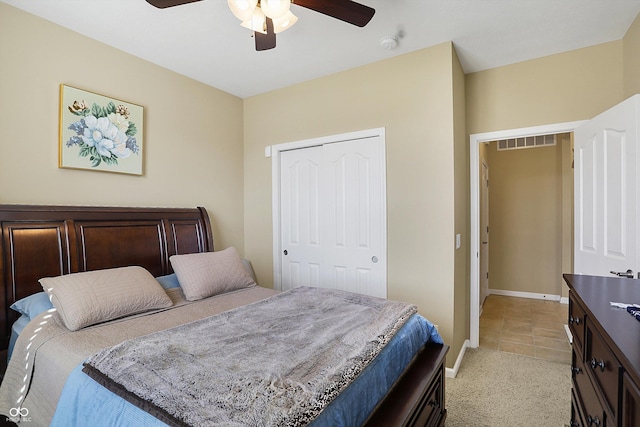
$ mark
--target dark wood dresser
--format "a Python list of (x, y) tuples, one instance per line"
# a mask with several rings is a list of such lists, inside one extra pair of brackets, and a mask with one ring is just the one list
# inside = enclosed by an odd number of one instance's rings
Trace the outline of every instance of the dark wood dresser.
[(640, 427), (640, 323), (624, 309), (611, 307), (610, 302), (617, 302), (629, 304), (640, 304), (640, 280), (565, 274), (564, 279), (569, 287), (569, 327), (573, 337), (571, 426), (607, 426)]

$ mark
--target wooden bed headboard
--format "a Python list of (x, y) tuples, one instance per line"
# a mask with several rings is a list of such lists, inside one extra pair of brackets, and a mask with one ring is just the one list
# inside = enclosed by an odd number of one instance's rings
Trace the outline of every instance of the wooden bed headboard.
[(144, 267), (156, 277), (173, 273), (169, 260), (170, 255), (213, 251), (213, 238), (209, 219), (205, 208), (138, 208), (22, 205), (0, 205), (0, 278), (3, 288), (0, 299), (0, 350), (7, 349), (12, 323), (19, 317), (10, 307), (15, 301), (43, 290), (38, 281), (44, 277), (109, 268), (136, 265)]

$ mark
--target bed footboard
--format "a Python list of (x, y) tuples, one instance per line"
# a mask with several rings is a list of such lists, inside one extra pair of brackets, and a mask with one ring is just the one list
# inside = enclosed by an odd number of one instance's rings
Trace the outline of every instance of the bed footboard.
[(445, 345), (433, 343), (427, 343), (382, 401), (378, 405), (363, 425), (367, 427), (380, 426), (443, 426), (446, 418), (446, 412), (444, 390), (444, 363), (449, 347)]

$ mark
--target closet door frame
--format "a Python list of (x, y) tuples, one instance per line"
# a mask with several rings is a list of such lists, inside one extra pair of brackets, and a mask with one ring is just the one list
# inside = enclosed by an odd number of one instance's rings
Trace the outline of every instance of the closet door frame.
[[(333, 143), (343, 142), (361, 139), (380, 137), (384, 146), (386, 144), (385, 139), (385, 128), (376, 128), (365, 130), (352, 132), (273, 145), (265, 147), (265, 156), (272, 158), (272, 220), (273, 242), (273, 255), (274, 289), (278, 290), (282, 290), (282, 263), (281, 258), (283, 249), (281, 239), (281, 220), (280, 205), (281, 207), (280, 192), (281, 185), (280, 176), (280, 156), (281, 152), (289, 150), (305, 148)], [(386, 224), (386, 184), (383, 198), (383, 208), (381, 214), (383, 217), (383, 223)], [(386, 255), (387, 243), (387, 236), (384, 232), (383, 241), (383, 250)], [(382, 170), (383, 175), (382, 179), (386, 182), (386, 171)]]

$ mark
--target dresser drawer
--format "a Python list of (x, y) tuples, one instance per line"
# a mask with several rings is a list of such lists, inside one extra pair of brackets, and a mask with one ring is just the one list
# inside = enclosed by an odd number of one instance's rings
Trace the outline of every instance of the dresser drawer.
[(575, 389), (572, 389), (571, 394), (571, 418), (569, 426), (572, 427), (587, 427), (587, 426), (582, 418), (582, 412), (579, 408), (579, 401), (576, 395)]
[(622, 421), (621, 425), (624, 427), (636, 427), (640, 426), (640, 390), (626, 372), (623, 375), (622, 402), (622, 406), (621, 413)]
[[(581, 383), (583, 388), (588, 386), (588, 380), (584, 371), (582, 361), (576, 356), (575, 347), (572, 356), (571, 374), (572, 378), (571, 403), (571, 416), (570, 427), (586, 427), (584, 420), (584, 406), (581, 399), (579, 397), (579, 392), (578, 390), (579, 386), (576, 380)], [(583, 380), (583, 376), (586, 381), (585, 384)], [(576, 376), (582, 376), (579, 378)]]
[(607, 408), (616, 419), (617, 417), (617, 408), (619, 384), (620, 384), (621, 367), (619, 362), (598, 331), (594, 328), (589, 319), (587, 319), (586, 330), (585, 367), (599, 390), (603, 399), (607, 403)]
[(570, 292), (569, 303), (568, 325), (573, 338), (573, 341), (577, 346), (580, 352), (579, 356), (582, 356), (582, 354), (585, 332), (585, 325), (586, 313), (576, 301), (572, 291)]
[(602, 427), (606, 425), (607, 418), (604, 409), (601, 404), (586, 372), (585, 367), (580, 358), (574, 351), (572, 359), (572, 380), (577, 402), (579, 416), (578, 418), (579, 422), (586, 426), (595, 426)]
[(442, 386), (443, 384), (442, 370), (433, 382), (432, 387), (425, 400), (427, 407), (424, 411), (422, 418), (417, 421), (416, 425), (422, 425), (430, 427), (435, 427), (439, 425), (441, 420), (440, 416), (442, 412), (444, 399)]

